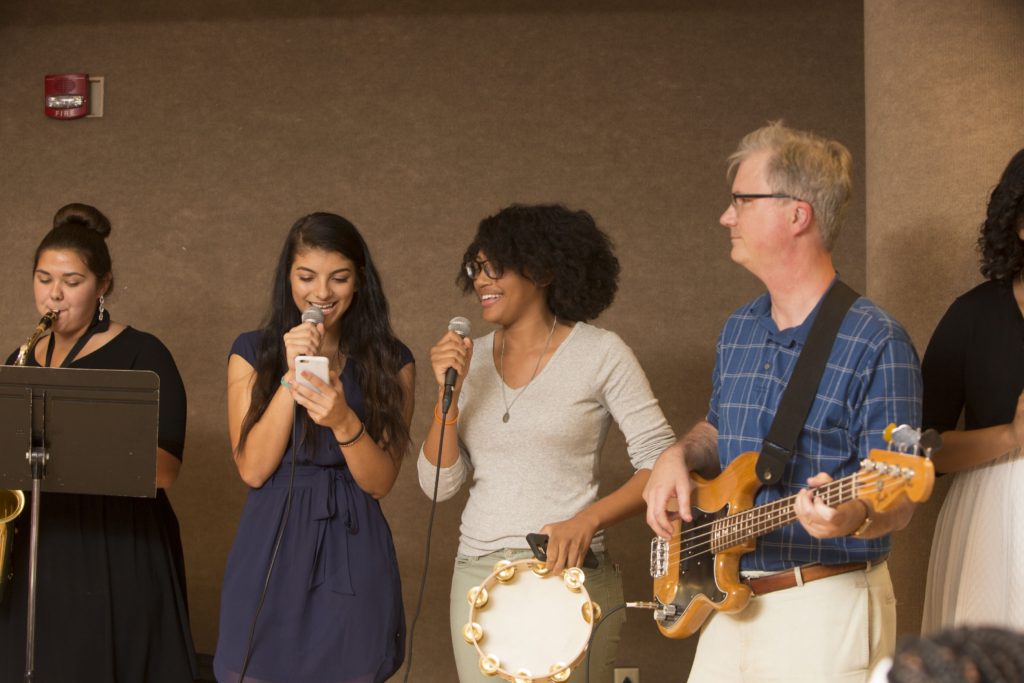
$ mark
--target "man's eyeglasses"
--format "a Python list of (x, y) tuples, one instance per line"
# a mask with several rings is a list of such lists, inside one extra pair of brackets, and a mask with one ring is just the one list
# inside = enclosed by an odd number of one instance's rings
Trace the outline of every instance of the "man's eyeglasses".
[(797, 201), (805, 201), (797, 197), (783, 193), (771, 193), (767, 194), (761, 193), (731, 193), (731, 203), (734, 209), (738, 209), (745, 203), (750, 200), (766, 198), (777, 199), (789, 199)]
[(482, 271), (490, 280), (496, 280), (502, 277), (504, 272), (503, 267), (498, 263), (487, 260), (471, 260), (464, 263), (464, 272), (471, 281), (476, 279)]

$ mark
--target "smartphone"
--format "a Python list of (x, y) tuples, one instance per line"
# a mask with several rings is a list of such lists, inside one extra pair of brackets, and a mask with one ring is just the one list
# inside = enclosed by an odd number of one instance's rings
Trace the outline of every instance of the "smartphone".
[(327, 357), (321, 356), (314, 356), (300, 355), (295, 358), (295, 364), (296, 378), (298, 383), (319, 393), (319, 390), (308, 380), (301, 375), (303, 371), (309, 372), (317, 377), (327, 384), (330, 384), (329, 375), (329, 362)]
[[(536, 559), (546, 563), (547, 557), (547, 550), (548, 536), (544, 534), (534, 533), (526, 534), (526, 539)], [(598, 559), (592, 549), (588, 547), (582, 566), (585, 568), (596, 569), (599, 565)]]

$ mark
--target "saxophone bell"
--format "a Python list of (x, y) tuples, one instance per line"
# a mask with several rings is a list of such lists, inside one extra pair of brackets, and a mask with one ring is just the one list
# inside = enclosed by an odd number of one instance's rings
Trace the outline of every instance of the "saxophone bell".
[(25, 504), (25, 497), (23, 492), (19, 490), (0, 490), (0, 603), (2, 603), (7, 590), (7, 585), (13, 577), (12, 563), (13, 537), (13, 530), (12, 523), (21, 513)]

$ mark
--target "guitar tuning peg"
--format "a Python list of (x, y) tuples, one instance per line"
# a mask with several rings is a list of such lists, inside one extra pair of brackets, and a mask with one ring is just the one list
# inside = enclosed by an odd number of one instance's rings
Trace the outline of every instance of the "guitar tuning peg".
[(942, 437), (935, 429), (928, 429), (920, 436), (919, 445), (926, 457), (930, 459), (933, 452), (941, 448), (942, 444)]
[(891, 444), (893, 431), (898, 427), (895, 423), (890, 423), (883, 432), (883, 438), (887, 444)]
[(912, 428), (908, 425), (904, 424), (892, 429), (890, 436), (890, 445), (903, 453), (912, 452), (920, 442), (921, 436), (920, 430)]

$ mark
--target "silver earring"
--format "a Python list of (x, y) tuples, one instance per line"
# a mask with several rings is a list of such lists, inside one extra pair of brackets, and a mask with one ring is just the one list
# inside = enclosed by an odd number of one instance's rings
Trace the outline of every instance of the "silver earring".
[(104, 311), (105, 313), (104, 304), (104, 297), (102, 294), (99, 298), (98, 317), (99, 322), (104, 320)]

